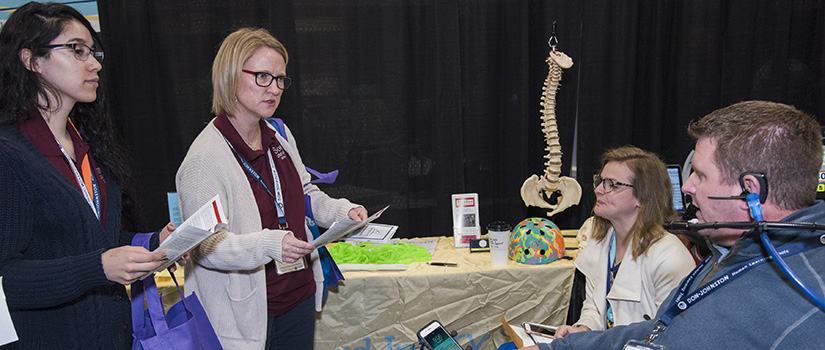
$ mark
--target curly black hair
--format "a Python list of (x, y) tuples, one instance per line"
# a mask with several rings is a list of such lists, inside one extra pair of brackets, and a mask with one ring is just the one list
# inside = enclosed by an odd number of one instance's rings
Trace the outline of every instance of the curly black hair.
[[(102, 50), (102, 43), (99, 36), (89, 22), (75, 8), (59, 3), (45, 3), (29, 2), (13, 12), (0, 30), (0, 125), (17, 125), (39, 114), (30, 112), (36, 109), (44, 111), (54, 109), (48, 96), (59, 96), (53, 87), (38, 74), (26, 68), (20, 56), (21, 51), (26, 49), (32, 52), (32, 60), (39, 57), (48, 57), (51, 51), (47, 46), (73, 21), (77, 21), (90, 31), (96, 50)], [(88, 103), (76, 102), (68, 116), (83, 139), (90, 147), (92, 156), (99, 164), (107, 169), (121, 186), (123, 195), (122, 216), (122, 225), (129, 229), (134, 229), (137, 219), (132, 191), (133, 181), (128, 168), (124, 151), (115, 132), (107, 104), (104, 87), (105, 81), (101, 80), (101, 86), (94, 101)], [(58, 99), (57, 104), (63, 103)]]

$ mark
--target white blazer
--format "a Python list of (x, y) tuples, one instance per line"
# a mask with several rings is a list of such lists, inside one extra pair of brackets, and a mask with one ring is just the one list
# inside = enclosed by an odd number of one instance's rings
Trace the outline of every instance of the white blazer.
[(624, 325), (645, 320), (644, 316), (655, 317), (657, 310), (667, 296), (695, 266), (694, 261), (686, 248), (678, 238), (671, 234), (666, 235), (651, 246), (646, 254), (641, 255), (634, 261), (632, 253), (632, 242), (628, 246), (610, 292), (606, 295), (609, 243), (616, 232), (611, 227), (606, 237), (600, 242), (591, 239), (579, 253), (574, 264), (586, 277), (586, 296), (580, 318), (575, 324), (584, 325), (593, 330), (605, 330), (604, 316), (606, 311), (606, 300), (610, 300), (612, 306), (615, 325)]

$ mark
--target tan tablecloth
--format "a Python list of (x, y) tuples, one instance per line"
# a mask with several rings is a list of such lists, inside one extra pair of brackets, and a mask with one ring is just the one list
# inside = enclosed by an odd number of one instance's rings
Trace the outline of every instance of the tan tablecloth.
[[(507, 320), (512, 324), (530, 321), (554, 325), (563, 323), (567, 312), (574, 268), (571, 260), (558, 260), (549, 264), (537, 266), (525, 265), (509, 260), (506, 267), (492, 268), (489, 252), (470, 253), (468, 248), (454, 249), (452, 237), (440, 237), (433, 261), (458, 263), (459, 267), (439, 267), (414, 262), (406, 271), (388, 271), (374, 272), (360, 271), (344, 272), (345, 279), (340, 287), (330, 290), (323, 311), (316, 316), (315, 349), (322, 350), (414, 349), (411, 345), (416, 342), (416, 332), (432, 320), (437, 319), (449, 330), (456, 330), (461, 346), (472, 345), (474, 349), (493, 349), (510, 340), (501, 328), (500, 317), (503, 311)], [(566, 240), (568, 245), (575, 248), (575, 238)], [(565, 236), (576, 235), (574, 230), (564, 232)]]
[[(558, 260), (549, 264), (537, 266), (525, 265), (509, 260), (507, 267), (493, 268), (491, 264), (489, 252), (470, 253), (468, 248), (454, 249), (452, 237), (440, 237), (432, 261), (459, 263), (457, 267), (439, 267), (413, 262), (406, 271), (386, 271), (374, 272), (358, 271), (344, 272), (345, 279), (340, 287), (331, 289), (322, 312), (316, 314), (315, 350), (369, 350), (373, 349), (416, 350), (416, 332), (432, 320), (439, 320), (449, 331), (456, 330), (461, 346), (472, 345), (474, 349), (496, 349), (501, 344), (510, 340), (501, 328), (500, 316), (503, 311), (507, 320), (514, 325), (526, 321), (555, 325), (562, 324), (567, 313), (574, 268), (571, 260)], [(181, 299), (166, 271), (156, 278), (166, 309)], [(575, 238), (576, 230), (564, 230), (566, 247), (576, 247)], [(174, 273), (183, 288), (183, 268)], [(575, 256), (576, 251), (568, 251), (566, 255)]]

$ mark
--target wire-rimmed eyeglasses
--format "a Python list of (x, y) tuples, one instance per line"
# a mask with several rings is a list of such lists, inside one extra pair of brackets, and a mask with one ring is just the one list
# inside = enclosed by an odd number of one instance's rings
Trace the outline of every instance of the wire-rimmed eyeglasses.
[(104, 57), (104, 52), (94, 50), (86, 44), (80, 43), (67, 43), (63, 44), (53, 44), (44, 46), (44, 48), (52, 49), (61, 48), (68, 48), (72, 50), (75, 58), (80, 61), (86, 61), (90, 56), (94, 56), (97, 61), (102, 64)]
[(265, 72), (256, 72), (243, 69), (242, 72), (254, 75), (256, 84), (261, 87), (269, 87), (274, 80), (278, 89), (285, 90), (291, 86), (293, 79), (287, 75), (283, 75), (275, 76), (269, 73)]
[(593, 188), (595, 189), (602, 185), (605, 193), (609, 193), (616, 189), (618, 186), (635, 187), (631, 184), (623, 183), (610, 178), (603, 178), (599, 175), (593, 175)]

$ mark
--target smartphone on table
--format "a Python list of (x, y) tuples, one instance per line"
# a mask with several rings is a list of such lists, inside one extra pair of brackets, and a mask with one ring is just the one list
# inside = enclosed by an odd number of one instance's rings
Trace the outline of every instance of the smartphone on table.
[(450, 336), (446, 329), (436, 319), (424, 327), (418, 332), (418, 337), (423, 340), (426, 345), (435, 350), (463, 350), (456, 340)]
[(527, 334), (532, 335), (540, 336), (552, 339), (556, 333), (557, 327), (540, 324), (536, 323), (528, 322), (523, 322), (522, 326)]

